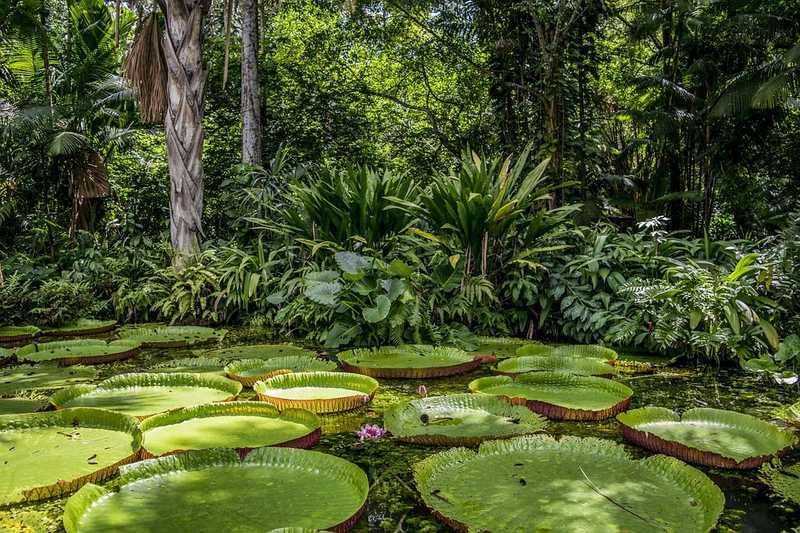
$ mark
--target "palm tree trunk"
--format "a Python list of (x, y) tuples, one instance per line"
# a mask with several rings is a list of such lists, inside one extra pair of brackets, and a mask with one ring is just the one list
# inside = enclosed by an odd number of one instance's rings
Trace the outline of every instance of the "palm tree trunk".
[(182, 268), (197, 251), (202, 234), (203, 184), (202, 148), (204, 135), (202, 122), (203, 114), (204, 88), (207, 74), (202, 62), (202, 22), (210, 4), (210, 0), (167, 0), (161, 4), (165, 15), (166, 25), (164, 48), (167, 70), (167, 107), (164, 120), (170, 181), (170, 230), (172, 246), (176, 253), (175, 265)]
[(262, 140), (259, 85), (258, 80), (258, 42), (259, 38), (258, 23), (258, 0), (241, 0), (242, 32), (241, 87), (242, 135), (242, 163), (250, 165), (260, 165), (262, 161), (262, 151), (261, 144)]

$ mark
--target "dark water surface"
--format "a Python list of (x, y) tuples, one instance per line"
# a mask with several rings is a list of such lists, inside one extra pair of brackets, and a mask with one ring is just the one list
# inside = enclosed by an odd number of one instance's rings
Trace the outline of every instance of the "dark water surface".
[[(427, 512), (416, 494), (410, 470), (412, 464), (441, 449), (398, 443), (389, 438), (360, 443), (355, 433), (364, 423), (382, 424), (382, 412), (395, 403), (417, 397), (417, 388), (424, 383), (430, 395), (467, 392), (467, 383), (489, 372), (477, 371), (468, 375), (436, 380), (381, 380), (381, 387), (373, 402), (365, 409), (343, 415), (322, 417), (324, 434), (321, 442), (315, 449), (343, 457), (357, 464), (367, 472), (372, 485), (366, 514), (355, 528), (357, 532), (430, 532), (449, 531)], [(736, 370), (699, 370), (680, 368), (664, 370), (654, 375), (640, 375), (619, 378), (634, 390), (633, 408), (650, 404), (668, 407), (680, 411), (695, 407), (710, 407), (740, 411), (769, 420), (774, 418), (776, 408), (797, 400), (798, 388), (782, 386)], [(757, 474), (702, 468), (723, 490), (726, 498), (726, 507), (716, 532), (765, 532), (800, 531), (800, 511), (781, 502), (758, 479)], [(61, 529), (61, 511), (65, 498), (0, 511), (0, 531), (57, 531)], [(550, 422), (546, 432), (554, 435), (592, 436), (623, 442), (618, 424), (612, 419), (596, 423)], [(194, 355), (186, 350), (149, 350), (133, 360), (101, 367), (102, 378), (123, 372), (142, 371), (164, 360)], [(229, 345), (269, 341), (263, 332), (247, 329), (236, 329), (224, 342)], [(635, 457), (644, 457), (648, 453), (636, 447), (625, 445)], [(785, 458), (788, 463), (800, 460), (800, 452), (796, 451)]]

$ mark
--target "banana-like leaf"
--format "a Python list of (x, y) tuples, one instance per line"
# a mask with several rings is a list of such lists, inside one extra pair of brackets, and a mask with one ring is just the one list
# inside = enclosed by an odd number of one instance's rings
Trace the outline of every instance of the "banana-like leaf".
[(295, 527), (343, 532), (351, 528), (363, 512), (369, 489), (368, 477), (359, 467), (341, 458), (318, 452), (289, 448), (267, 447), (255, 450), (242, 460), (235, 451), (220, 449), (193, 451), (140, 462), (123, 469), (113, 491), (94, 485), (88, 485), (70, 498), (65, 507), (64, 524), (67, 533), (107, 533), (123, 523), (129, 533), (164, 531), (179, 533), (193, 533), (235, 531), (268, 531), (291, 524)]
[(796, 444), (793, 434), (752, 416), (736, 412), (709, 408), (697, 408), (688, 410), (681, 416), (669, 409), (658, 407), (646, 407), (619, 414), (616, 419), (623, 425), (623, 435), (633, 443), (653, 451), (674, 456), (688, 462), (723, 468), (748, 469), (756, 468), (776, 455), (783, 453)]
[(230, 379), (238, 381), (247, 387), (251, 387), (258, 381), (262, 381), (274, 376), (290, 372), (325, 371), (331, 371), (336, 370), (337, 366), (335, 362), (304, 356), (284, 356), (267, 359), (246, 359), (233, 362), (224, 367), (225, 375)]
[(480, 378), (473, 381), (469, 384), (470, 391), (502, 397), (515, 405), (525, 405), (530, 409), (551, 419), (562, 420), (599, 420), (611, 417), (625, 410), (629, 406), (633, 392), (629, 387), (615, 381), (599, 377), (581, 376), (557, 372), (535, 372), (514, 377), (500, 376)]
[(540, 371), (559, 372), (565, 372), (578, 375), (593, 376), (614, 376), (618, 371), (604, 359), (584, 357), (580, 358), (555, 355), (553, 356), (521, 356), (500, 361), (494, 369), (498, 374), (511, 375)]
[(57, 408), (82, 407), (96, 407), (124, 413), (142, 419), (168, 410), (213, 402), (235, 400), (242, 388), (240, 383), (217, 376), (205, 374), (175, 373), (133, 373), (119, 375), (106, 379), (95, 386), (89, 385), (78, 385), (58, 391), (49, 400)]
[(391, 378), (430, 378), (447, 376), (467, 372), (479, 367), (482, 363), (491, 361), (491, 357), (470, 354), (460, 349), (449, 347), (435, 347), (424, 345), (402, 345), (395, 347), (385, 347), (374, 349), (356, 349), (342, 352), (337, 355), (344, 370), (374, 377)]
[(205, 352), (202, 355), (206, 357), (216, 357), (225, 360), (252, 359), (269, 359), (274, 357), (295, 356), (316, 357), (316, 353), (310, 350), (288, 343), (282, 344), (268, 344), (246, 345), (232, 347)]
[(279, 375), (256, 383), (254, 389), (259, 399), (271, 403), (280, 409), (291, 408), (307, 409), (316, 413), (329, 413), (352, 410), (363, 406), (371, 401), (379, 386), (378, 382), (370, 377), (356, 374), (333, 372), (300, 372)]
[(224, 371), (225, 363), (222, 359), (210, 357), (191, 357), (189, 358), (181, 358), (159, 363), (149, 370), (151, 372), (163, 372), (172, 373), (179, 372), (203, 374), (210, 374), (220, 376), (226, 376)]
[(30, 342), (41, 333), (41, 329), (35, 326), (4, 326), (0, 328), (0, 345), (7, 346), (13, 346)]
[(52, 364), (41, 364), (37, 365), (20, 365), (0, 372), (0, 395), (13, 394), (24, 391), (57, 389), (80, 383), (92, 381), (97, 377), (98, 372), (94, 367), (86, 366), (73, 366), (65, 368)]
[(516, 354), (519, 356), (560, 356), (581, 358), (582, 357), (598, 358), (610, 361), (618, 359), (617, 352), (604, 346), (594, 345), (570, 345), (550, 346), (538, 344), (530, 344), (518, 348)]
[(56, 328), (45, 329), (42, 333), (43, 336), (58, 337), (73, 337), (95, 335), (110, 332), (117, 326), (117, 320), (99, 320), (82, 318), (68, 323)]
[(490, 531), (494, 533), (516, 533), (524, 531), (558, 531), (651, 533), (655, 532), (708, 533), (715, 525), (724, 507), (724, 494), (703, 472), (670, 457), (654, 456), (635, 461), (620, 444), (595, 438), (563, 437), (560, 441), (543, 434), (483, 443), (477, 452), (463, 448), (456, 448), (433, 455), (414, 466), (414, 480), (425, 504), (448, 525), (458, 531)]
[(386, 429), (390, 431), (394, 437), (406, 442), (447, 446), (475, 446), (486, 440), (492, 439), (509, 438), (541, 431), (546, 427), (546, 419), (521, 406), (513, 406), (495, 397), (471, 394), (455, 394), (445, 396), (429, 397), (395, 405), (385, 412), (384, 418)]
[(235, 448), (243, 457), (253, 449), (268, 446), (286, 446), (307, 448), (312, 446), (320, 439), (320, 420), (313, 412), (297, 409), (290, 409), (280, 412), (273, 406), (264, 402), (235, 401), (200, 405), (171, 411), (150, 417), (141, 423), (143, 438), (143, 453), (148, 457), (156, 457), (181, 451), (217, 448)]
[(133, 326), (121, 328), (118, 332), (119, 338), (137, 341), (141, 343), (143, 348), (176, 348), (221, 341), (226, 334), (228, 330), (197, 326), (172, 326), (153, 325), (149, 326)]
[(761, 480), (771, 488), (774, 493), (784, 500), (794, 505), (800, 505), (800, 464), (788, 465), (784, 465), (777, 461), (772, 464), (765, 464), (761, 470)]
[(0, 505), (58, 497), (74, 491), (89, 482), (99, 482), (114, 474), (119, 466), (137, 459), (141, 443), (141, 432), (135, 419), (121, 414), (99, 409), (78, 408), (44, 413), (0, 416), (0, 481)]
[(47, 362), (54, 362), (62, 366), (67, 366), (81, 364), (99, 364), (128, 359), (136, 356), (140, 351), (141, 343), (130, 340), (120, 340), (109, 342), (93, 339), (81, 339), (77, 340), (59, 341), (41, 343), (34, 343), (23, 346), (14, 353), (19, 361), (34, 363)]

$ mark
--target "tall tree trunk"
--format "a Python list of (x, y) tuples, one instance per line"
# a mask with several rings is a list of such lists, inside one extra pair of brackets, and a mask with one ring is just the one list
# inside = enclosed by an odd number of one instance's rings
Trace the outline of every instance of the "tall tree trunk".
[(178, 268), (185, 266), (198, 249), (202, 234), (203, 180), (202, 152), (204, 135), (202, 122), (203, 116), (204, 90), (207, 73), (202, 62), (202, 22), (212, 0), (166, 0), (161, 4), (165, 15), (166, 27), (164, 42), (164, 50), (167, 67), (167, 107), (164, 120), (170, 181), (170, 230), (172, 246), (176, 254), (175, 263)]
[(242, 34), (241, 87), (242, 139), (242, 163), (250, 165), (262, 165), (262, 152), (261, 111), (258, 75), (258, 45), (259, 37), (258, 24), (259, 16), (257, 0), (241, 0)]

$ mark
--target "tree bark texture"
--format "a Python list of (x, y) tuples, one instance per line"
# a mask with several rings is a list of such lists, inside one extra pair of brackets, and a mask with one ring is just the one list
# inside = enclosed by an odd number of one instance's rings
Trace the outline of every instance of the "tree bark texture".
[(161, 4), (166, 20), (164, 50), (168, 73), (167, 78), (167, 108), (164, 120), (170, 181), (170, 230), (172, 246), (176, 254), (175, 265), (182, 268), (198, 249), (202, 234), (203, 184), (204, 176), (202, 162), (204, 89), (207, 73), (202, 62), (202, 22), (210, 4), (210, 0), (166, 0)]
[(259, 16), (257, 0), (241, 0), (240, 4), (242, 21), (241, 96), (242, 130), (242, 163), (250, 165), (261, 165), (262, 160), (261, 102), (260, 98), (258, 74), (258, 47), (259, 35), (258, 24)]

